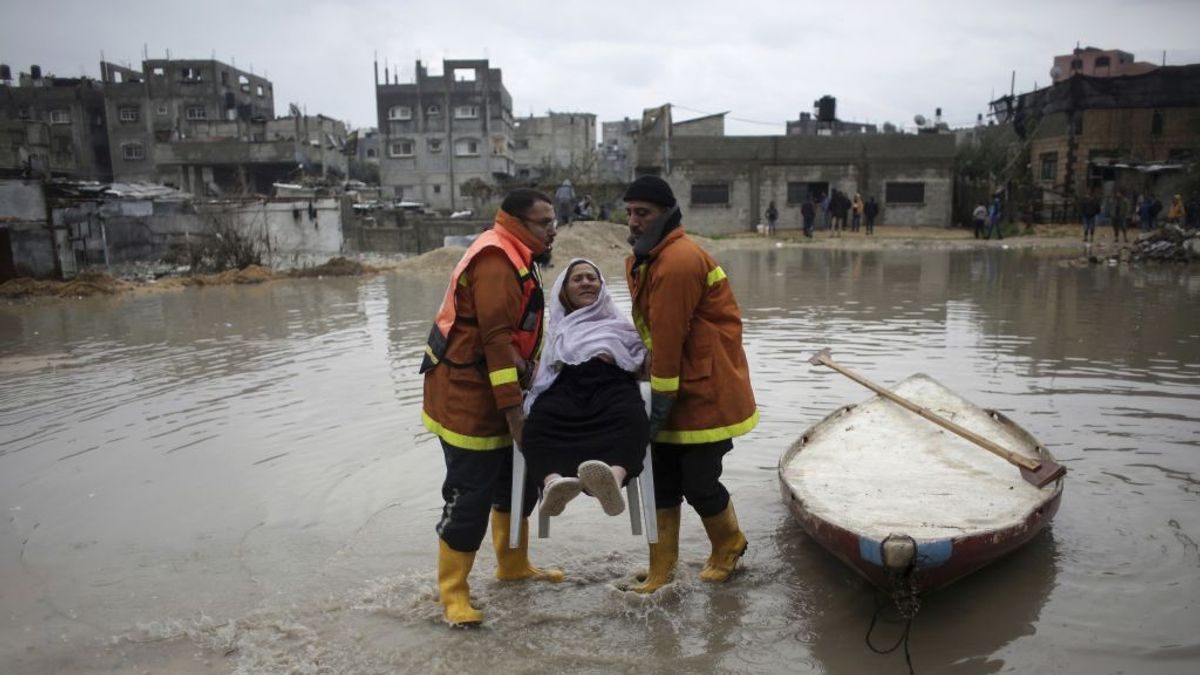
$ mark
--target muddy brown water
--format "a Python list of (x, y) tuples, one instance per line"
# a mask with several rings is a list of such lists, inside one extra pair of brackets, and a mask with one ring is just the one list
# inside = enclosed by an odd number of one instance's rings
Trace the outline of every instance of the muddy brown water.
[(533, 541), (534, 561), (564, 567), (569, 580), (557, 586), (495, 583), (489, 541), (479, 556), (471, 587), (488, 620), (480, 631), (449, 631), (434, 600), (435, 522), (440, 508), (441, 452), (419, 423), (418, 354), (445, 281), (397, 275), (360, 279), (317, 279), (0, 307), (0, 673), (202, 672), (905, 672), (901, 655), (875, 656), (862, 642), (876, 597), (867, 585), (807, 538), (791, 520), (779, 496), (775, 465), (788, 444), (829, 411), (868, 394), (849, 381), (805, 363), (812, 350), (828, 345), (843, 363), (884, 384), (924, 371), (975, 402), (1001, 410), (1039, 438), (1070, 469), (1061, 510), (1049, 530), (1011, 556), (925, 600), (912, 631), (911, 654), (918, 673), (1193, 673), (1200, 665), (1200, 411), (1200, 269), (1177, 267), (1072, 269), (1057, 265), (1066, 252), (1023, 250), (853, 252), (788, 248), (720, 254), (741, 305), (762, 424), (728, 456), (725, 476), (751, 544), (741, 573), (728, 585), (710, 586), (697, 580), (706, 545), (698, 518), (685, 512), (679, 581), (653, 598), (629, 597), (611, 584), (645, 561), (644, 543), (630, 534), (627, 517), (607, 519), (595, 503), (573, 502), (548, 539)]

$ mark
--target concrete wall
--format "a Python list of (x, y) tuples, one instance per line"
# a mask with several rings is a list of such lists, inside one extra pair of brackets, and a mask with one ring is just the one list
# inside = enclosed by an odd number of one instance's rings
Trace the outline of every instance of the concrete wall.
[(46, 221), (45, 197), (40, 181), (21, 179), (0, 179), (0, 222), (9, 221)]
[(199, 216), (205, 220), (221, 219), (235, 226), (245, 235), (264, 243), (266, 252), (264, 263), (274, 267), (292, 267), (338, 255), (343, 251), (343, 209), (340, 199), (325, 198), (309, 200), (275, 200), (246, 204), (211, 204), (198, 207)]
[[(753, 231), (755, 225), (765, 221), (764, 212), (772, 199), (780, 211), (780, 228), (800, 227), (800, 204), (787, 204), (787, 183), (823, 182), (850, 195), (860, 191), (865, 198), (874, 195), (882, 206), (877, 224), (948, 226), (951, 221), (953, 163), (956, 142), (952, 135), (866, 135), (854, 137), (773, 136), (769, 137), (687, 137), (670, 140), (670, 171), (661, 170), (682, 206), (687, 226), (698, 233), (719, 234)], [(925, 198), (921, 204), (889, 204), (885, 197), (888, 182), (920, 182), (925, 184)], [(699, 184), (727, 184), (730, 198), (726, 204), (694, 204), (691, 200), (693, 186)], [(663, 168), (664, 140), (644, 139), (639, 147), (639, 165)]]
[(442, 247), (445, 236), (462, 236), (478, 234), (491, 226), (491, 221), (430, 218), (420, 217), (416, 218), (394, 217), (380, 213), (372, 224), (360, 219), (348, 225), (345, 232), (347, 250), (357, 252), (400, 253), (417, 255)]

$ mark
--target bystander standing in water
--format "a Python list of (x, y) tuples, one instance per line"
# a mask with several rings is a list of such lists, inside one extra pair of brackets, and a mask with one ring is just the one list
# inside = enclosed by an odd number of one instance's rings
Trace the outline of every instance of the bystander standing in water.
[(990, 240), (993, 231), (997, 235), (997, 239), (1003, 240), (1002, 228), (1003, 206), (999, 195), (994, 195), (992, 203), (989, 212), (989, 216), (990, 226), (984, 239)]
[(777, 221), (779, 216), (779, 213), (774, 201), (771, 200), (765, 213), (767, 221), (767, 225), (766, 236), (774, 236), (776, 232)]
[(988, 216), (988, 209), (982, 204), (977, 204), (972, 214), (974, 225), (974, 238), (979, 239), (984, 237)]
[(816, 199), (806, 199), (801, 207), (801, 211), (803, 226), (803, 235), (807, 238), (812, 238), (816, 211)]
[(868, 199), (864, 207), (864, 214), (866, 230), (866, 235), (873, 235), (875, 222), (879, 212), (879, 206), (876, 199), (872, 194)]
[(1097, 215), (1099, 211), (1099, 207), (1096, 199), (1094, 195), (1089, 194), (1081, 201), (1081, 215), (1083, 223), (1083, 242), (1093, 241)]
[(1123, 238), (1125, 242), (1128, 242), (1128, 220), (1132, 211), (1131, 203), (1129, 198), (1122, 190), (1118, 190), (1112, 199), (1112, 225), (1114, 233), (1114, 243)]
[(851, 206), (851, 232), (859, 232), (861, 224), (864, 206), (864, 202), (861, 193), (855, 192)]

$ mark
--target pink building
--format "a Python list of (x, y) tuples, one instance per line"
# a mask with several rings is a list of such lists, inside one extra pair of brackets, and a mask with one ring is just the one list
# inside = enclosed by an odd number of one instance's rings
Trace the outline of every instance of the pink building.
[(1090, 47), (1075, 48), (1071, 54), (1055, 56), (1051, 73), (1054, 83), (1066, 80), (1076, 74), (1081, 74), (1094, 77), (1114, 77), (1144, 74), (1158, 67), (1148, 62), (1136, 62), (1132, 53), (1119, 50), (1104, 50)]

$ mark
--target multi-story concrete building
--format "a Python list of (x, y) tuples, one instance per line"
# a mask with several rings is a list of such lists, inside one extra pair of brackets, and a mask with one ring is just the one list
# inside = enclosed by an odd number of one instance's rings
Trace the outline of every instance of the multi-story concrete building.
[(596, 146), (596, 115), (588, 113), (565, 113), (551, 112), (542, 117), (530, 116), (516, 119), (513, 126), (514, 162), (517, 175), (522, 178), (540, 178), (556, 170), (564, 171), (571, 180), (593, 178), (599, 171), (599, 156)]
[(1155, 68), (1142, 74), (1119, 77), (1093, 77), (1078, 73), (1049, 87), (992, 101), (991, 106), (998, 123), (1010, 123), (1028, 153), (1033, 182), (1040, 188), (1042, 205), (1047, 209), (1072, 212), (1082, 197), (1110, 192), (1120, 186), (1128, 192), (1149, 190), (1159, 194), (1173, 192), (1184, 179), (1188, 166), (1195, 164), (1200, 146), (1200, 64)]
[(1055, 56), (1050, 74), (1054, 83), (1064, 81), (1079, 74), (1095, 77), (1114, 77), (1145, 74), (1158, 67), (1151, 63), (1135, 61), (1132, 53), (1119, 50), (1105, 50), (1089, 46), (1075, 49), (1071, 54)]
[(490, 68), (488, 60), (443, 60), (441, 74), (430, 75), (421, 61), (416, 61), (415, 82), (402, 84), (395, 78), (389, 83), (386, 67), (383, 82), (379, 82), (376, 63), (376, 95), (378, 127), (382, 136), (383, 155), (380, 159), (381, 185), (396, 198), (420, 201), (439, 209), (457, 209), (472, 203), (470, 186), (465, 193), (462, 187), (476, 180), (495, 186), (497, 180), (514, 174), (514, 156), (512, 100), (503, 83), (501, 69)]
[(44, 75), (38, 66), (33, 66), (14, 81), (9, 66), (0, 64), (0, 130), (4, 131), (5, 142), (0, 144), (0, 168), (23, 169), (40, 175), (45, 173), (95, 180), (110, 180), (113, 172), (110, 155), (104, 90), (99, 82), (85, 78), (62, 78)]
[(600, 150), (602, 171), (602, 179), (619, 182), (631, 182), (634, 178), (634, 169), (637, 153), (637, 136), (641, 121), (627, 118), (622, 120), (602, 123), (602, 141)]
[(876, 197), (881, 207), (879, 224), (945, 226), (950, 225), (955, 138), (950, 135), (765, 136), (680, 135), (671, 121), (669, 106), (646, 110), (638, 141), (637, 173), (657, 173), (670, 183), (685, 213), (685, 224), (694, 231), (707, 234), (721, 234), (753, 230), (772, 200), (780, 211), (779, 228), (801, 227), (800, 209), (804, 201), (814, 199), (834, 189)]

